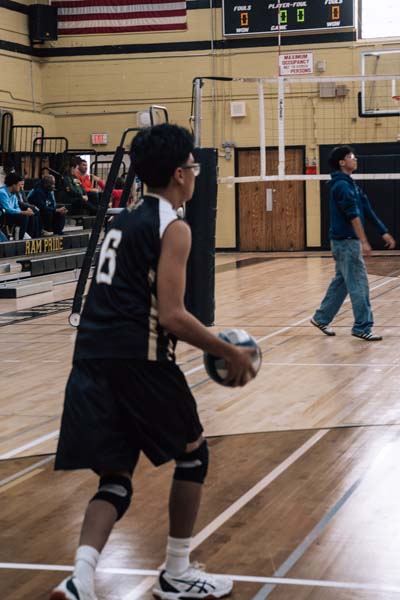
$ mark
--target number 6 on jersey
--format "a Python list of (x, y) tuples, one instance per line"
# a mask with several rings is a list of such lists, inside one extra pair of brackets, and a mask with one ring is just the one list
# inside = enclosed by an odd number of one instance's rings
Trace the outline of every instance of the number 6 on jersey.
[[(120, 243), (122, 235), (122, 231), (115, 229), (111, 229), (106, 236), (101, 248), (98, 266), (96, 276), (96, 283), (104, 283), (108, 285), (112, 285), (112, 281), (116, 268), (116, 251)], [(105, 264), (107, 260), (109, 264)]]

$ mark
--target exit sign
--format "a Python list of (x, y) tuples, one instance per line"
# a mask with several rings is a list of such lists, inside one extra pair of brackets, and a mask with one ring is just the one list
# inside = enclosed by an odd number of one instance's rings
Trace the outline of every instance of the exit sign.
[(92, 145), (104, 145), (108, 144), (108, 134), (106, 133), (92, 133), (91, 136), (91, 141)]

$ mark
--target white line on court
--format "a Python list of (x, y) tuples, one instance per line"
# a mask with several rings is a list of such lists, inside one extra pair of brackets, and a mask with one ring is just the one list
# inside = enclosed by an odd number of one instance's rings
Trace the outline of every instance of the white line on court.
[[(385, 584), (373, 583), (343, 582), (339, 581), (306, 579), (298, 579), (274, 577), (248, 576), (227, 574), (228, 577), (238, 582), (261, 583), (277, 585), (284, 585), (328, 588), (361, 590), (400, 593), (400, 587)], [(74, 566), (64, 565), (34, 564), (14, 563), (0, 563), (0, 569), (30, 570), (60, 572), (73, 572)], [(112, 574), (139, 576), (145, 576), (147, 575), (156, 577), (159, 570), (141, 569), (113, 568), (97, 568), (96, 572)]]
[(52, 439), (58, 436), (60, 430), (57, 430), (42, 436), (33, 440), (32, 441), (13, 450), (0, 456), (0, 460), (4, 460), (9, 459), (14, 457), (18, 454), (33, 447)]
[[(225, 510), (193, 538), (191, 546), (192, 551), (222, 526), (227, 521), (276, 479), (296, 461), (327, 434), (331, 430), (321, 430), (316, 433), (306, 442), (295, 451), (286, 459)], [(126, 596), (122, 600), (137, 600), (153, 586), (155, 582), (154, 577), (146, 577), (139, 585)], [(164, 565), (160, 565), (160, 569)]]
[(53, 456), (45, 458), (14, 474), (0, 481), (0, 487), (5, 485), (34, 470), (53, 460)]
[(370, 368), (377, 367), (375, 368), (386, 367), (400, 367), (400, 362), (394, 363), (310, 363), (288, 362), (281, 362), (263, 361), (263, 366), (290, 366), (299, 367), (297, 366), (306, 367), (363, 367)]

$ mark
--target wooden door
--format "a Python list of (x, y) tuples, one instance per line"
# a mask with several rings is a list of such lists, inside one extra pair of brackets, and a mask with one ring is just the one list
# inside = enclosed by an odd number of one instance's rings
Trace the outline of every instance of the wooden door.
[[(304, 214), (304, 184), (300, 181), (287, 181), (283, 182), (262, 182), (238, 184), (239, 192), (239, 250), (244, 251), (280, 251), (303, 250), (305, 237)], [(259, 175), (260, 171), (260, 154), (258, 150), (241, 150), (238, 154), (238, 176)], [(286, 174), (298, 174), (304, 171), (304, 158), (302, 149), (286, 149)], [(278, 150), (266, 150), (266, 166), (267, 174), (278, 174)]]

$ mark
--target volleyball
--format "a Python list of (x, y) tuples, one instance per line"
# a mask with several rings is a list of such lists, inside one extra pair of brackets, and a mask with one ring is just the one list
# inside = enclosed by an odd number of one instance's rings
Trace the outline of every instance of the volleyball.
[[(252, 361), (255, 372), (257, 374), (261, 366), (262, 360), (262, 355), (261, 350), (254, 338), (244, 330), (238, 329), (228, 329), (218, 333), (218, 338), (219, 337), (226, 342), (242, 347), (251, 347), (255, 349)], [(210, 378), (221, 385), (230, 386), (230, 384), (226, 382), (228, 372), (224, 358), (216, 357), (206, 352), (204, 354), (204, 363), (205, 369)]]

